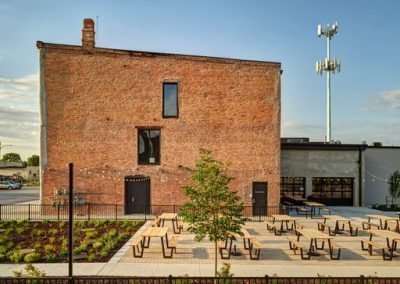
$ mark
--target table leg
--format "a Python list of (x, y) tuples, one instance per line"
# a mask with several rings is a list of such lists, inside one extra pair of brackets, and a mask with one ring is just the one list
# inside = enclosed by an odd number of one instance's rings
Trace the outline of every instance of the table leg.
[(150, 237), (149, 236), (147, 237), (145, 236), (143, 240), (143, 247), (145, 248), (149, 248), (150, 241)]
[[(171, 251), (170, 255), (167, 255), (165, 251), (166, 247), (165, 249), (164, 242), (164, 237), (161, 237), (162, 251), (164, 259), (165, 258), (172, 258), (173, 253), (173, 249), (171, 247)], [(169, 244), (168, 246), (168, 238), (166, 234), (165, 236), (166, 240), (166, 245), (168, 249)]]

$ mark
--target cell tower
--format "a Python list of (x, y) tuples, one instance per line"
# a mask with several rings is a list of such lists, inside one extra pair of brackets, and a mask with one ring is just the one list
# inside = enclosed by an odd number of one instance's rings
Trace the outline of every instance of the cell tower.
[(340, 71), (341, 65), (340, 61), (335, 58), (334, 57), (332, 61), (330, 58), (330, 41), (333, 36), (338, 32), (338, 22), (332, 25), (329, 24), (325, 27), (318, 25), (317, 33), (320, 38), (323, 34), (327, 39), (327, 55), (324, 60), (320, 60), (316, 62), (316, 72), (322, 76), (323, 71), (326, 71), (327, 77), (327, 103), (326, 107), (327, 111), (327, 117), (326, 122), (327, 126), (325, 140), (326, 144), (331, 142), (331, 105), (330, 74), (331, 72), (335, 73), (336, 69), (339, 73)]

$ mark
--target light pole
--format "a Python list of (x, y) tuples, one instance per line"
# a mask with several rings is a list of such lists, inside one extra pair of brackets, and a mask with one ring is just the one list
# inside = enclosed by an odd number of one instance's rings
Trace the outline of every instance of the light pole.
[(319, 38), (323, 35), (327, 37), (327, 55), (324, 60), (320, 60), (316, 62), (316, 72), (321, 75), (325, 70), (327, 74), (327, 103), (326, 107), (327, 113), (326, 123), (327, 125), (325, 141), (327, 143), (331, 143), (331, 105), (330, 82), (330, 74), (331, 72), (335, 73), (336, 68), (339, 73), (340, 71), (341, 65), (340, 61), (335, 58), (332, 60), (330, 60), (330, 41), (333, 36), (338, 32), (338, 22), (332, 25), (329, 24), (325, 27), (318, 25), (317, 33)]
[(2, 145), (0, 140), (0, 159), (2, 159), (1, 153), (1, 149), (5, 147), (11, 146), (13, 145), (9, 144)]

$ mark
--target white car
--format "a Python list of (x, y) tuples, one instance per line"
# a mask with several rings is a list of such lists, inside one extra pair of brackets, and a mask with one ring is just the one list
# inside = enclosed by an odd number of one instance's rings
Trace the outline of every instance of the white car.
[(10, 190), (14, 189), (18, 189), (20, 188), (20, 184), (17, 184), (12, 181), (0, 181), (0, 189), (8, 189)]

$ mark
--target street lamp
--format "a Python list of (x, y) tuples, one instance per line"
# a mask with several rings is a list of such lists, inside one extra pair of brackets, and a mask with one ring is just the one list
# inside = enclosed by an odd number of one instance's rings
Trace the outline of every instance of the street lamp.
[(2, 159), (1, 153), (1, 149), (5, 147), (12, 146), (14, 145), (8, 144), (2, 145), (0, 140), (0, 159)]
[(331, 106), (330, 101), (331, 103), (330, 88), (330, 73), (333, 72), (334, 74), (336, 69), (340, 73), (341, 62), (334, 57), (332, 61), (330, 58), (330, 41), (333, 36), (338, 32), (338, 22), (332, 25), (328, 24), (325, 28), (318, 24), (317, 33), (319, 38), (323, 35), (327, 37), (327, 55), (324, 60), (320, 60), (316, 62), (316, 72), (321, 75), (325, 70), (327, 74), (327, 107), (326, 105), (327, 113), (327, 122), (326, 120), (327, 125), (325, 141), (327, 143), (331, 143)]

